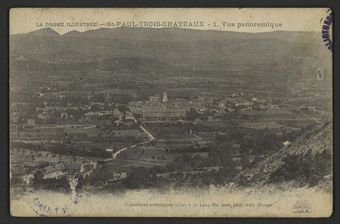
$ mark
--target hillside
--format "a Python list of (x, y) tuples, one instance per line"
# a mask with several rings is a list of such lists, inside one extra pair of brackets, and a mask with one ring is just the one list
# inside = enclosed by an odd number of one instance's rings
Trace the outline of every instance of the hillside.
[(134, 74), (141, 73), (141, 74), (145, 73), (160, 72), (174, 71), (177, 69), (175, 67), (167, 65), (168, 64), (155, 60), (146, 58), (138, 57), (117, 57), (104, 60), (100, 60), (91, 62), (80, 62), (58, 63), (48, 62), (20, 56), (21, 57), (13, 57), (10, 63), (12, 69), (16, 71), (69, 71), (91, 71), (96, 70), (107, 71), (124, 72), (128, 72)]
[(330, 122), (326, 124), (315, 127), (298, 138), (289, 146), (285, 147), (258, 163), (255, 167), (246, 169), (236, 176), (234, 179), (242, 185), (251, 185), (273, 183), (280, 183), (298, 180), (296, 184), (304, 186), (305, 185), (314, 186), (331, 174), (332, 148), (332, 126)]

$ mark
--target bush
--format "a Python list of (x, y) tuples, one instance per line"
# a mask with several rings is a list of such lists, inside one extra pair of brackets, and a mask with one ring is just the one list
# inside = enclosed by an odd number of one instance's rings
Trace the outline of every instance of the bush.
[(283, 159), (283, 165), (278, 169), (270, 175), (270, 182), (278, 183), (288, 181), (298, 181), (300, 186), (307, 185), (311, 187), (317, 185), (319, 181), (323, 179), (324, 176), (330, 174), (331, 170), (331, 166), (329, 162), (331, 159), (329, 154), (325, 152), (321, 153), (323, 154), (318, 154), (314, 156), (309, 154), (305, 156), (290, 155)]

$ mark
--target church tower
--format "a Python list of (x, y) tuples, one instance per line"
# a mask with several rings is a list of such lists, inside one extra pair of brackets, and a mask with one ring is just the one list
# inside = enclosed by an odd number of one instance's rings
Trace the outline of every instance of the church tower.
[(165, 92), (164, 91), (162, 99), (162, 103), (167, 103), (168, 101), (167, 93)]

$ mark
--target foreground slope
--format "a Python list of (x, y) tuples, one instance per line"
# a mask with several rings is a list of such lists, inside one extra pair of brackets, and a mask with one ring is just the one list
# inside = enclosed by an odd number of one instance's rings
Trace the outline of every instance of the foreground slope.
[(289, 146), (283, 148), (257, 164), (255, 167), (246, 169), (236, 176), (235, 180), (243, 185), (249, 185), (273, 183), (280, 183), (292, 181), (301, 186), (307, 185), (312, 186), (322, 184), (328, 181), (331, 175), (332, 161), (332, 124), (329, 121), (325, 124), (319, 125), (304, 134), (298, 138)]

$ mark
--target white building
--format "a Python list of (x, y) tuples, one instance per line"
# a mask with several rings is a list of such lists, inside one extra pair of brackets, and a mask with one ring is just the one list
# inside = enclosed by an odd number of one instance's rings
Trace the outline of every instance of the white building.
[(168, 101), (168, 97), (166, 92), (164, 92), (163, 95), (162, 99), (162, 103), (167, 103)]

